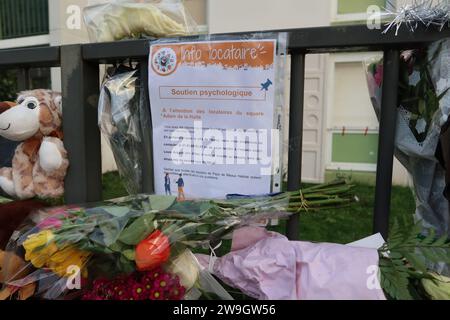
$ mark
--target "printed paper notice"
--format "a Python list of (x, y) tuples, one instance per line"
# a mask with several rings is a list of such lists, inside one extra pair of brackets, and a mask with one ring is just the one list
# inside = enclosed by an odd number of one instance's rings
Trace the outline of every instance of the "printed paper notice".
[(223, 198), (228, 194), (264, 194), (270, 192), (273, 166), (273, 154), (277, 132), (274, 128), (276, 57), (276, 40), (240, 40), (234, 41), (169, 43), (151, 45), (149, 61), (149, 88), (153, 130), (154, 171), (156, 194), (176, 194), (180, 200), (194, 198)]

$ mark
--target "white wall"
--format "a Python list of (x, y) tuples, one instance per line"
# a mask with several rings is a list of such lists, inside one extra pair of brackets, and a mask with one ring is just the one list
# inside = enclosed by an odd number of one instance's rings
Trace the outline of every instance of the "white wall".
[[(50, 34), (50, 45), (62, 45), (84, 43), (89, 42), (88, 34), (82, 16), (82, 9), (89, 5), (110, 2), (107, 0), (49, 0)], [(206, 20), (206, 0), (185, 0), (186, 6), (191, 13), (194, 19), (200, 24), (204, 24)], [(102, 135), (102, 168), (104, 172), (118, 170), (110, 147)], [(61, 91), (61, 80), (59, 68), (52, 68), (52, 82), (53, 90)], [(80, 29), (69, 28), (67, 23), (69, 18), (76, 18), (77, 8), (79, 8), (80, 18)]]
[(322, 26), (329, 25), (331, 0), (322, 0), (318, 1), (304, 0), (225, 0), (208, 0), (208, 19), (210, 31), (212, 33), (264, 30), (283, 29), (305, 27)]
[[(90, 3), (93, 1), (91, 0), (49, 0), (49, 15), (50, 19), (49, 23), (50, 29), (50, 41), (51, 45), (63, 45), (83, 43), (89, 42), (88, 34), (81, 16), (79, 16), (81, 29), (68, 28), (67, 21), (77, 11), (73, 11), (77, 5), (80, 9), (80, 13), (82, 14), (81, 10)], [(102, 168), (103, 172), (107, 172), (117, 170), (117, 169), (112, 152), (102, 135)], [(61, 77), (59, 68), (52, 68), (52, 82), (53, 90), (61, 91)]]

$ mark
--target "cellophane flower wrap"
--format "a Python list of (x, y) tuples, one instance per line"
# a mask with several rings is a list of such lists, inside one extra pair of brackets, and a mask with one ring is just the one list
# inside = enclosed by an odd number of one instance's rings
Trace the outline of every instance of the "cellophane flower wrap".
[[(285, 217), (301, 209), (295, 197), (282, 194), (254, 199), (210, 200), (177, 202), (176, 198), (169, 196), (141, 195), (89, 205), (60, 207), (34, 212), (22, 229), (15, 232), (8, 245), (7, 252), (13, 259), (6, 259), (2, 269), (6, 286), (18, 289), (31, 285), (35, 286), (34, 297), (49, 299), (124, 300), (197, 299), (205, 295), (228, 299), (232, 299), (206, 270), (202, 270), (190, 249), (204, 250), (231, 233), (236, 227), (258, 223), (268, 219)], [(18, 259), (24, 262), (18, 270), (17, 264), (7, 263)]]
[[(433, 43), (428, 49), (402, 51), (400, 58), (400, 69), (398, 91), (397, 124), (395, 143), (395, 156), (408, 171), (411, 175), (414, 186), (414, 194), (416, 198), (416, 220), (422, 222), (424, 234), (429, 229), (435, 229), (439, 236), (445, 235), (450, 236), (450, 220), (448, 203), (443, 194), (445, 187), (445, 173), (435, 156), (442, 125), (446, 122), (450, 113), (450, 79), (449, 75), (450, 47), (450, 40), (444, 40)], [(381, 109), (384, 67), (383, 59), (368, 63), (367, 74), (369, 92), (375, 113), (379, 119)], [(437, 271), (449, 273), (448, 267), (440, 266), (430, 266)]]

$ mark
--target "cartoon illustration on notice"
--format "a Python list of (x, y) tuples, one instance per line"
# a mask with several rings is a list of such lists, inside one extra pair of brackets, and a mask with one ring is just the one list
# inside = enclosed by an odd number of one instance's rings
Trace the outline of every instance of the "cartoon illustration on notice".
[(171, 191), (170, 180), (171, 182), (170, 178), (169, 173), (166, 173), (165, 176), (165, 191), (166, 195), (172, 195)]
[(178, 187), (178, 195), (177, 200), (179, 201), (183, 201), (187, 198), (185, 198), (184, 189), (184, 181), (182, 175), (183, 174), (180, 174), (178, 180), (177, 179), (176, 183)]

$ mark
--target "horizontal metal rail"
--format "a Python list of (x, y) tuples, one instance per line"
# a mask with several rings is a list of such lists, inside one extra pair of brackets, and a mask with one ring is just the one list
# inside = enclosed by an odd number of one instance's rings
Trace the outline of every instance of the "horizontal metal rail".
[[(284, 32), (288, 34), (289, 44), (290, 51), (301, 51), (305, 53), (338, 52), (371, 51), (382, 51), (388, 48), (411, 48), (426, 45), (434, 41), (445, 38), (450, 37), (450, 29), (439, 31), (428, 30), (424, 28), (419, 28), (413, 33), (403, 29), (397, 36), (393, 31), (383, 35), (382, 30), (370, 30), (364, 25), (358, 25), (354, 26), (338, 26), (294, 29), (272, 30), (266, 32)], [(83, 45), (83, 58), (87, 60), (94, 60), (100, 62), (111, 62), (119, 59), (136, 58), (141, 58), (148, 55), (149, 40), (129, 40), (123, 41), (104, 43), (95, 43)], [(261, 31), (250, 32), (234, 33), (232, 35), (250, 35), (254, 33), (265, 33)], [(182, 38), (187, 41), (192, 40), (199, 39), (199, 36), (191, 36)], [(216, 34), (211, 36), (211, 39), (220, 38), (228, 34)]]
[(54, 46), (52, 47), (44, 47), (26, 48), (16, 49), (0, 50), (0, 68), (15, 68), (38, 67), (56, 67), (60, 66), (60, 47)]

